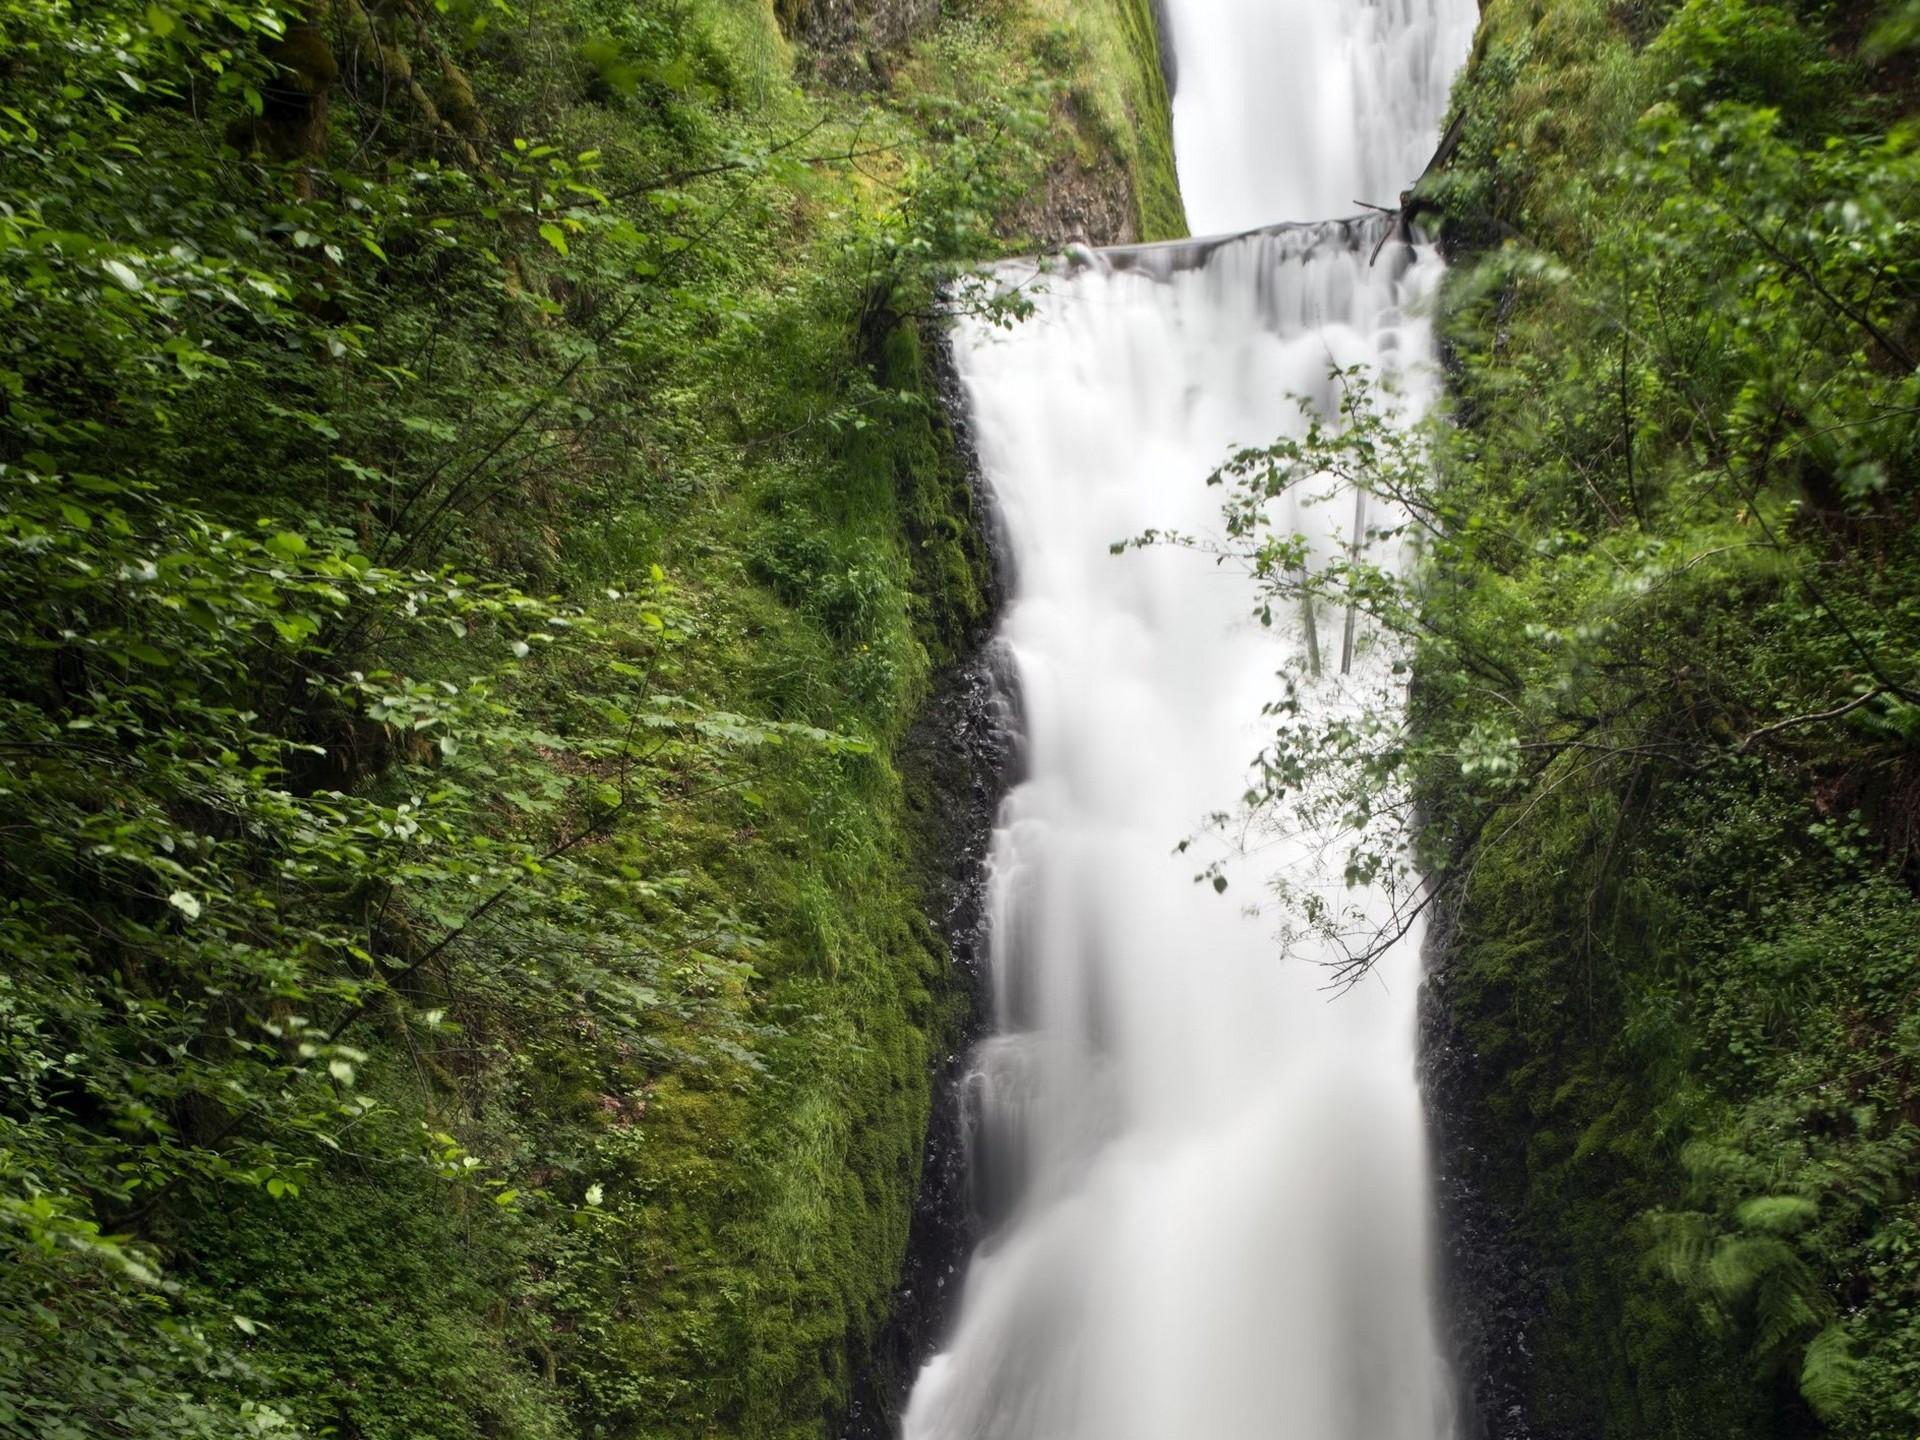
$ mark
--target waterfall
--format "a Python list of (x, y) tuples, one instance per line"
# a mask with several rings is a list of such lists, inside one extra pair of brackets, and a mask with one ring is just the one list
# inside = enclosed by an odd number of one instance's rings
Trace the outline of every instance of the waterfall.
[[(969, 1267), (955, 1331), (917, 1380), (904, 1421), (905, 1440), (1438, 1440), (1451, 1433), (1449, 1389), (1430, 1311), (1426, 1158), (1413, 1058), (1419, 935), (1410, 933), (1355, 990), (1330, 998), (1316, 956), (1280, 945), (1274, 914), (1249, 906), (1277, 868), (1296, 884), (1340, 886), (1339, 858), (1311, 836), (1272, 836), (1249, 857), (1175, 852), (1207, 813), (1233, 809), (1264, 737), (1261, 711), (1314, 642), (1304, 623), (1257, 624), (1248, 578), (1190, 552), (1158, 547), (1112, 555), (1110, 545), (1152, 527), (1217, 533), (1221, 492), (1200, 483), (1234, 445), (1262, 444), (1300, 420), (1294, 395), (1331, 401), (1330, 366), (1363, 363), (1395, 376), (1411, 410), (1433, 383), (1426, 307), (1439, 267), (1430, 249), (1390, 243), (1370, 267), (1378, 219), (1280, 225), (1211, 241), (1093, 253), (1048, 281), (1031, 318), (1009, 330), (963, 323), (954, 345), (976, 444), (1010, 547), (1012, 590), (1000, 633), (1019, 687), (1024, 767), (1001, 812), (988, 865), (996, 1033), (975, 1054), (965, 1089), (977, 1201), (991, 1230)], [(1171, 0), (1169, 23), (1180, 74), (1174, 129), (1188, 211), (1199, 233), (1352, 212), (1354, 199), (1391, 203), (1424, 165), (1474, 18), (1471, 0)], [(1350, 675), (1326, 672), (1304, 691), (1312, 704), (1349, 707), (1392, 694), (1385, 654), (1363, 643)], [(1352, 504), (1295, 505), (1278, 519), (1327, 553), (1350, 537)], [(1223, 895), (1193, 877), (1214, 857), (1230, 885)]]

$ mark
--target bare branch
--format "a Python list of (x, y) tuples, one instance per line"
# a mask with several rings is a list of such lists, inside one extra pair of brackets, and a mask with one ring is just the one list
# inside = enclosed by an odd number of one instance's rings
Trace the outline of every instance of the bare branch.
[(1789, 729), (1840, 718), (1861, 708), (1882, 696), (1893, 692), (1888, 686), (1878, 686), (1842, 705), (1823, 711), (1794, 716), (1757, 729), (1745, 737), (1740, 746), (1742, 752), (1748, 751), (1761, 738)]

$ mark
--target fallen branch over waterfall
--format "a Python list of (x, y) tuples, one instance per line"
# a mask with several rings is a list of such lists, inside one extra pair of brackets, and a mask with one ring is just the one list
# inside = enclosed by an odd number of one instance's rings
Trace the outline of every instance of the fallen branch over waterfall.
[(1390, 208), (1364, 201), (1354, 202), (1367, 209), (1392, 217), (1392, 223), (1384, 228), (1369, 258), (1369, 268), (1375, 264), (1388, 238), (1410, 239), (1411, 222), (1422, 210), (1437, 208), (1437, 202), (1421, 192), (1427, 178), (1449, 164), (1458, 148), (1466, 116), (1464, 111), (1455, 116), (1430, 160), (1414, 184), (1400, 194), (1398, 207)]

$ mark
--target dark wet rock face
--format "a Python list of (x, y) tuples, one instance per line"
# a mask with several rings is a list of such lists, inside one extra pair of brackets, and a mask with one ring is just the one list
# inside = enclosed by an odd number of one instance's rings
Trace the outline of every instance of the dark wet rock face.
[(1515, 1149), (1525, 1138), (1492, 1134), (1484, 1107), (1486, 1079), (1453, 1011), (1448, 964), (1453, 930), (1443, 914), (1427, 939), (1428, 974), (1420, 996), (1420, 1075), (1428, 1118), (1434, 1173), (1436, 1255), (1442, 1331), (1457, 1382), (1460, 1440), (1574, 1440), (1538, 1425), (1529, 1413), (1533, 1362), (1528, 1346), (1546, 1314), (1548, 1277), (1520, 1237), (1512, 1210), (1498, 1199), (1500, 1178), (1520, 1162)]
[(933, 1108), (923, 1156), (921, 1181), (902, 1276), (887, 1323), (859, 1377), (839, 1434), (843, 1440), (884, 1440), (893, 1435), (912, 1380), (945, 1335), (971, 1252), (981, 1236), (971, 1194), (963, 1091), (971, 1053), (991, 1025), (985, 885), (987, 857), (1000, 804), (1016, 775), (1018, 727), (1010, 678), (993, 634), (1010, 577), (991, 502), (982, 491), (967, 425), (964, 397), (943, 344), (938, 361), (939, 386), (956, 447), (976, 485), (976, 514), (982, 516), (993, 564), (990, 614), (963, 661), (943, 674), (904, 746), (902, 767), (908, 779), (928, 917), (949, 946), (952, 984), (960, 994), (963, 1012), (949, 1033), (934, 1081)]

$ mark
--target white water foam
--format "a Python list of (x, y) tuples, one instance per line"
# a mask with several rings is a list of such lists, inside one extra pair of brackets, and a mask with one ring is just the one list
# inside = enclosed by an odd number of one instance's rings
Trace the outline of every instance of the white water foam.
[[(955, 1334), (918, 1379), (903, 1426), (906, 1440), (1437, 1440), (1452, 1428), (1429, 1293), (1427, 1166), (1413, 1055), (1418, 933), (1384, 957), (1371, 981), (1331, 1002), (1314, 954), (1282, 954), (1272, 918), (1241, 909), (1277, 864), (1298, 884), (1323, 882), (1323, 843), (1298, 835), (1226, 866), (1227, 897), (1192, 882), (1197, 860), (1173, 849), (1206, 812), (1233, 807), (1264, 737), (1260, 712), (1307, 643), (1303, 626), (1259, 626), (1247, 577), (1177, 549), (1110, 554), (1110, 544), (1152, 527), (1217, 532), (1221, 492), (1199, 483), (1233, 446), (1264, 443), (1299, 421), (1294, 395), (1334, 400), (1330, 366), (1363, 363), (1394, 376), (1415, 411), (1433, 382), (1425, 306), (1439, 272), (1432, 252), (1390, 242), (1373, 268), (1369, 226), (1338, 223), (1261, 231), (1211, 245), (1117, 251), (1052, 280), (1033, 317), (1010, 331), (964, 324), (954, 345), (980, 456), (1012, 550), (1013, 592), (1001, 629), (1020, 685), (1026, 769), (999, 817), (988, 873), (997, 1031), (973, 1059), (975, 1140), (999, 1225), (972, 1261)], [(1173, 0), (1172, 30), (1181, 68), (1176, 140), (1196, 230), (1350, 210), (1348, 190), (1409, 183), (1425, 161), (1473, 16), (1458, 0)], [(1309, 693), (1326, 706), (1375, 702), (1392, 688), (1384, 651), (1363, 647), (1351, 676), (1329, 676)], [(1327, 554), (1347, 539), (1351, 505), (1294, 505), (1278, 519)]]
[(1169, 0), (1169, 37), (1179, 70), (1173, 112), (1180, 184), (1194, 234), (1237, 231), (1285, 220), (1301, 221), (1354, 213), (1362, 202), (1390, 206), (1418, 175), (1433, 150), (1448, 87), (1470, 44), (1478, 8), (1455, 0)]

